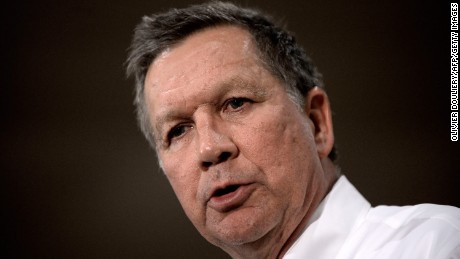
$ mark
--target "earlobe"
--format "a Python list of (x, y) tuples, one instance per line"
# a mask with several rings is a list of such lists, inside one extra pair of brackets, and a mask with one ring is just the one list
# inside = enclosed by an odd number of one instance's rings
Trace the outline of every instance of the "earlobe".
[(318, 87), (316, 87), (309, 91), (306, 97), (306, 104), (305, 111), (312, 122), (314, 127), (314, 137), (318, 154), (320, 158), (324, 158), (328, 156), (332, 149), (334, 144), (334, 139), (330, 106), (328, 97), (324, 90)]

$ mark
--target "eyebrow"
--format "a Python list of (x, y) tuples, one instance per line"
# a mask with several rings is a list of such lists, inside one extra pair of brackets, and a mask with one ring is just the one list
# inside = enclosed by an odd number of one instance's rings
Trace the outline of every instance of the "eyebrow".
[[(267, 90), (259, 86), (254, 82), (248, 80), (238, 75), (237, 75), (215, 85), (211, 91), (215, 91), (215, 96), (219, 99), (227, 93), (234, 89), (241, 89), (248, 92), (254, 94), (258, 98), (262, 98), (267, 96), (268, 94)], [(175, 109), (170, 109), (160, 115), (154, 126), (159, 134), (159, 135), (154, 138), (161, 141), (164, 135), (163, 130), (165, 123), (176, 120), (180, 119), (184, 119), (183, 113)], [(154, 132), (154, 136), (156, 135)]]

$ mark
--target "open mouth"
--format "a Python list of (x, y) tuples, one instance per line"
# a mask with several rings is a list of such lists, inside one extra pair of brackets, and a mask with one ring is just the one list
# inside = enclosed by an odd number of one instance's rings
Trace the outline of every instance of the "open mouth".
[(216, 190), (212, 196), (213, 197), (220, 197), (233, 192), (237, 190), (240, 186), (238, 185), (228, 185), (230, 186)]
[(214, 210), (221, 213), (226, 213), (231, 211), (241, 206), (249, 199), (256, 188), (256, 185), (248, 183), (250, 184), (232, 184), (215, 190), (209, 200), (208, 199), (207, 205)]

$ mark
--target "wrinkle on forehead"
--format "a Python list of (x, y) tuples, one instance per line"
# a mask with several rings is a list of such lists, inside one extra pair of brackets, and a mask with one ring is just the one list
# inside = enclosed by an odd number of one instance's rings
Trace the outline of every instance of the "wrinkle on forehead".
[[(170, 61), (168, 65), (177, 67), (182, 64), (183, 60), (200, 60), (200, 64), (206, 64), (213, 58), (213, 54), (219, 56), (218, 60), (222, 63), (235, 56), (257, 58), (257, 52), (252, 35), (247, 30), (234, 25), (221, 25), (216, 27), (211, 27), (195, 32), (188, 36), (180, 42), (162, 52), (152, 63), (149, 68), (160, 66), (166, 60)], [(169, 78), (178, 78), (180, 71), (175, 71), (173, 76), (170, 72), (168, 75)], [(189, 66), (187, 71), (192, 72), (198, 69), (197, 66)], [(230, 50), (235, 54), (229, 57), (228, 52), (222, 51), (224, 49)], [(228, 40), (229, 35), (233, 35), (231, 41)], [(158, 76), (155, 76), (151, 79), (154, 79)], [(184, 71), (180, 74), (185, 74)]]
[[(160, 133), (159, 136), (163, 136), (163, 125), (168, 122), (178, 119), (190, 119), (195, 111), (200, 107), (207, 106), (218, 107), (218, 103), (216, 103), (219, 98), (211, 101), (197, 104), (190, 104), (180, 90), (177, 94), (181, 96), (182, 102), (179, 102), (183, 108), (179, 108), (175, 104), (172, 108), (168, 105), (163, 106), (158, 112), (157, 118), (154, 124), (156, 130)], [(227, 93), (233, 90), (240, 94), (244, 92), (251, 93), (258, 99), (264, 99), (268, 98), (269, 92), (264, 88), (259, 86), (256, 82), (252, 82), (240, 76), (236, 76), (219, 83), (218, 85), (212, 86), (213, 90), (213, 96), (218, 97), (223, 96)], [(191, 101), (196, 97), (192, 97)], [(192, 107), (191, 110), (188, 106)]]
[(145, 87), (147, 91), (157, 87), (158, 92), (167, 92), (175, 88), (188, 86), (195, 80), (200, 80), (201, 76), (214, 72), (218, 74), (220, 69), (239, 62), (253, 62), (258, 60), (258, 55), (253, 51), (252, 36), (245, 30), (239, 27), (232, 25), (224, 25), (217, 27), (213, 27), (201, 30), (187, 37), (182, 41), (172, 47), (165, 50), (153, 62), (148, 69)]
[[(151, 123), (158, 133), (162, 132), (162, 125), (173, 118), (181, 118), (184, 114), (179, 111), (196, 109), (196, 100), (203, 95), (218, 91), (223, 91), (238, 84), (242, 89), (249, 88), (253, 91), (263, 93), (252, 86), (244, 86), (245, 76), (237, 77), (239, 75), (246, 74), (250, 77), (259, 77), (260, 69), (265, 69), (259, 59), (252, 35), (245, 29), (232, 25), (222, 25), (198, 31), (172, 47), (164, 50), (152, 63), (147, 72), (144, 92), (150, 115)], [(191, 87), (198, 87), (200, 91), (186, 91)], [(232, 66), (244, 68), (239, 70), (232, 70)], [(227, 82), (219, 82), (220, 78), (227, 78)], [(153, 120), (153, 113), (159, 120)], [(161, 138), (162, 134), (159, 134), (156, 139)]]

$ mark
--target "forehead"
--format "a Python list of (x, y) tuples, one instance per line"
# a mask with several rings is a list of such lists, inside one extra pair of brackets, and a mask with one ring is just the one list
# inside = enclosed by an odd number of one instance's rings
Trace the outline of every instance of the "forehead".
[(157, 118), (162, 114), (169, 113), (198, 105), (207, 101), (212, 96), (229, 88), (229, 82), (241, 80), (252, 80), (262, 77), (261, 73), (266, 73), (258, 59), (252, 37), (249, 32), (239, 27), (230, 25), (224, 25), (208, 28), (194, 33), (178, 44), (164, 51), (150, 66), (147, 73), (145, 83), (145, 97), (151, 123), (156, 127), (158, 123)]
[(207, 28), (194, 33), (187, 37), (176, 45), (163, 51), (153, 62), (148, 69), (146, 77), (146, 89), (154, 87), (160, 92), (162, 87), (169, 87), (168, 83), (181, 78), (185, 81), (208, 74), (213, 70), (222, 69), (224, 65), (228, 65), (245, 59), (257, 59), (252, 38), (248, 31), (233, 25), (219, 25), (221, 26)]

